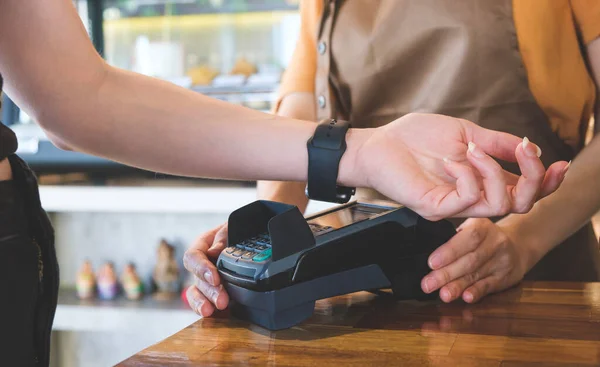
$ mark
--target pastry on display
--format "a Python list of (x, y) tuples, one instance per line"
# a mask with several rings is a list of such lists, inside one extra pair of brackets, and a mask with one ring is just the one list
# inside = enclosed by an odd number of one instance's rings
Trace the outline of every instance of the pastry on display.
[(134, 264), (129, 262), (126, 266), (122, 275), (121, 280), (123, 290), (127, 299), (132, 300), (138, 300), (142, 298), (143, 294), (143, 285), (138, 275)]
[(192, 85), (210, 85), (216, 76), (217, 77), (220, 72), (210, 67), (205, 65), (201, 65), (201, 66), (189, 69), (187, 75), (192, 81)]
[(112, 300), (117, 296), (118, 292), (118, 286), (117, 277), (114, 268), (113, 264), (111, 262), (107, 262), (103, 264), (97, 276), (98, 295), (100, 299), (107, 300)]
[(239, 58), (241, 59), (238, 59), (230, 73), (232, 75), (243, 75), (247, 77), (249, 77), (252, 75), (257, 73), (257, 67), (245, 59), (243, 58)]
[(76, 286), (77, 294), (79, 298), (84, 300), (94, 298), (96, 289), (96, 280), (91, 262), (89, 260), (85, 260), (80, 269), (77, 275)]
[(161, 299), (168, 299), (177, 297), (180, 289), (179, 276), (179, 267), (175, 258), (175, 246), (170, 245), (166, 240), (162, 239), (158, 247), (157, 254), (157, 262), (153, 272), (152, 278), (157, 290), (154, 297)]

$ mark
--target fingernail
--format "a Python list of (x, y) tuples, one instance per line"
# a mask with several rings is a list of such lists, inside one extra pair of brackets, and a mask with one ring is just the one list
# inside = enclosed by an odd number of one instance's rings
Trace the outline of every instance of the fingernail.
[(465, 302), (470, 303), (473, 301), (473, 297), (472, 293), (468, 292), (465, 292), (464, 294), (464, 298)]
[(207, 271), (204, 273), (204, 277), (205, 281), (212, 285), (216, 285), (214, 284), (214, 280), (211, 271)]
[(565, 176), (566, 177), (567, 172), (569, 169), (572, 161), (569, 161), (567, 165), (564, 167), (563, 172), (563, 180)]
[(213, 302), (216, 307), (219, 308), (218, 304), (218, 300), (220, 293), (223, 289), (223, 287), (224, 286), (220, 285), (215, 293)]
[(430, 277), (425, 280), (425, 287), (426, 293), (429, 293), (436, 289), (437, 285), (435, 279), (434, 279)]
[(198, 314), (203, 317), (202, 310), (202, 308), (203, 302), (199, 302), (199, 304), (196, 309), (197, 314)]
[(477, 158), (481, 158), (484, 156), (482, 151), (477, 147), (475, 143), (471, 142), (469, 142), (468, 145), (468, 152)]
[(215, 289), (212, 289), (210, 293), (211, 293), (210, 296), (212, 302), (216, 305), (219, 292)]
[(541, 157), (542, 153), (541, 149), (537, 146), (532, 144), (530, 146), (530, 140), (526, 137), (524, 137), (523, 140), (522, 146), (524, 151), (528, 156), (533, 157)]
[(434, 255), (430, 258), (429, 262), (429, 266), (432, 270), (437, 268), (439, 266), (441, 261), (439, 255)]
[(449, 301), (453, 298), (452, 293), (449, 289), (443, 289), (440, 294), (443, 300), (445, 301)]

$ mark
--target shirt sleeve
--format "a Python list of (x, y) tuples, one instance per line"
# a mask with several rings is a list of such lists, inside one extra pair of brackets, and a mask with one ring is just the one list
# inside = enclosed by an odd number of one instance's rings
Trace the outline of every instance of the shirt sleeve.
[(586, 45), (600, 36), (600, 1), (596, 0), (571, 0), (571, 6), (576, 24), (583, 38), (583, 41)]
[(282, 100), (285, 96), (295, 92), (308, 92), (313, 93), (315, 89), (316, 63), (316, 39), (317, 29), (322, 11), (322, 0), (302, 0), (300, 6), (301, 28), (299, 33), (299, 37), (289, 65), (283, 75), (274, 109), (276, 113)]

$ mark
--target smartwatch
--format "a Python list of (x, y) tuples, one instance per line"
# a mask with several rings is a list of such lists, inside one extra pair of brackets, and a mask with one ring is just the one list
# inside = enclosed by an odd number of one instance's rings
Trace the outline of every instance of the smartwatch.
[(333, 119), (328, 119), (319, 123), (312, 138), (307, 142), (308, 156), (308, 177), (306, 191), (306, 196), (310, 199), (343, 204), (348, 202), (355, 193), (356, 188), (341, 186), (337, 185), (337, 181), (340, 161), (346, 149), (346, 143), (345, 138), (350, 125), (347, 121), (341, 121)]

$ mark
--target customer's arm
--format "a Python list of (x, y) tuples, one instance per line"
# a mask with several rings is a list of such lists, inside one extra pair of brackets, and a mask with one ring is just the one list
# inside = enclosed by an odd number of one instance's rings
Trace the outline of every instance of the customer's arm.
[[(262, 199), (282, 202), (298, 206), (301, 211), (305, 211), (308, 201), (305, 192), (306, 182), (278, 181), (259, 181), (257, 185), (258, 189), (258, 197)], [(282, 116), (304, 120), (311, 121), (315, 120), (315, 109), (314, 94), (307, 92), (295, 92), (284, 96), (279, 104), (277, 114)]]
[[(520, 215), (512, 214), (495, 224), (486, 219), (470, 219), (461, 226), (461, 231), (452, 239), (433, 253), (429, 259), (430, 265), (434, 271), (423, 279), (422, 286), (424, 291), (431, 292), (439, 289), (442, 300), (449, 301), (462, 297), (466, 302), (473, 302), (488, 294), (502, 290), (519, 282), (523, 277), (540, 259), (590, 221), (591, 217), (600, 209), (600, 190), (598, 186), (600, 175), (600, 137), (596, 136), (573, 161), (567, 176), (559, 189), (552, 195), (536, 203), (530, 212)], [(600, 87), (600, 39), (596, 39), (587, 46), (589, 62), (596, 85)], [(600, 123), (600, 116), (596, 115), (596, 124)]]

